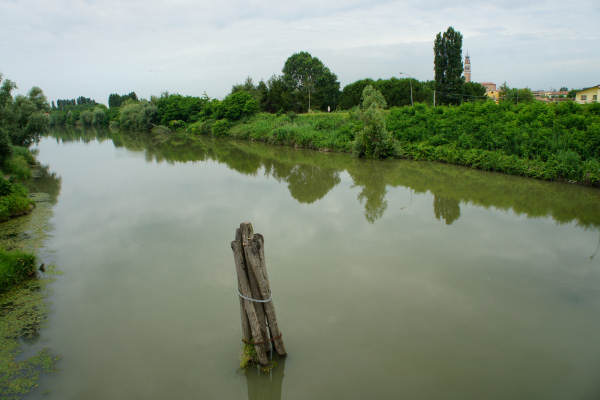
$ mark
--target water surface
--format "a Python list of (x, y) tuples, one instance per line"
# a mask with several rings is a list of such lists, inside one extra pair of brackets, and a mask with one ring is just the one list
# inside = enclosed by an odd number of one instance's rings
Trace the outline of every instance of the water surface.
[[(50, 320), (40, 339), (62, 356), (58, 373), (44, 380), (37, 397), (48, 399), (264, 399), (399, 398), (422, 399), (594, 399), (600, 397), (600, 190), (591, 188), (531, 180), (434, 163), (399, 161), (364, 161), (350, 157), (248, 143), (179, 138), (169, 143), (140, 135), (69, 133), (43, 139), (39, 144), (39, 158), (61, 177), (61, 189), (52, 219), (53, 235), (47, 242), (48, 253), (65, 274), (54, 284)], [(240, 221), (251, 221), (264, 238), (273, 295), (289, 356), (268, 376), (238, 370), (241, 332), (233, 260), (229, 244)]]

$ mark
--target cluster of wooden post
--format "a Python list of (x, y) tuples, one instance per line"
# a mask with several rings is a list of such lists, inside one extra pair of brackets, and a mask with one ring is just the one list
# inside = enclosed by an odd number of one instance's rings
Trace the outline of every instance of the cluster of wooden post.
[(254, 232), (251, 223), (241, 223), (236, 232), (235, 239), (231, 244), (233, 252), (238, 281), (238, 292), (240, 299), (242, 334), (242, 341), (247, 344), (254, 345), (256, 354), (256, 362), (264, 366), (269, 364), (269, 352), (273, 349), (281, 356), (285, 356), (286, 352), (281, 333), (277, 321), (267, 273), (264, 252), (264, 239), (262, 235)]

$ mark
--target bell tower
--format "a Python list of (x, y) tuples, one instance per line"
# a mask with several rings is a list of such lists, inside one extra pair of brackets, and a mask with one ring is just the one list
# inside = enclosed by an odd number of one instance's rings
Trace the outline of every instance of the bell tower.
[(464, 66), (464, 70), (465, 82), (471, 82), (471, 70), (470, 57), (467, 51), (467, 54), (465, 58)]

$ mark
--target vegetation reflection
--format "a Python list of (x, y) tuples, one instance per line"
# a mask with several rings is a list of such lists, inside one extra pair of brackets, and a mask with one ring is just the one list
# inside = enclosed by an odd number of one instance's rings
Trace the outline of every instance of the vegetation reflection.
[(440, 163), (418, 162), (399, 160), (377, 161), (354, 158), (344, 154), (324, 153), (261, 144), (191, 136), (177, 133), (148, 135), (91, 130), (53, 131), (52, 136), (59, 141), (71, 141), (112, 140), (115, 146), (135, 151), (145, 151), (147, 161), (175, 163), (179, 162), (213, 160), (226, 164), (230, 168), (245, 175), (256, 175), (260, 173), (286, 183), (292, 197), (302, 203), (313, 203), (321, 199), (341, 181), (340, 176), (345, 171), (352, 179), (355, 187), (361, 188), (357, 199), (364, 205), (365, 218), (372, 224), (383, 216), (388, 206), (386, 195), (389, 187), (407, 187), (414, 193), (431, 193), (433, 197), (433, 212), (436, 218), (449, 226), (461, 217), (460, 203), (468, 203), (487, 208), (509, 210), (531, 217), (551, 217), (559, 224), (573, 222), (582, 227), (600, 227), (600, 193), (598, 189), (569, 184), (548, 182), (469, 169)]

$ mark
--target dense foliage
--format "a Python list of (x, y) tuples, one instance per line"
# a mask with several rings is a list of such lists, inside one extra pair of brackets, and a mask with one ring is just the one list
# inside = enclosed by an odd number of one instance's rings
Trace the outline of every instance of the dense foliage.
[(93, 99), (81, 96), (76, 99), (58, 99), (55, 106), (54, 100), (52, 103), (52, 109), (57, 110), (66, 111), (69, 107), (81, 105), (89, 105), (93, 106), (97, 104)]
[(9, 288), (35, 275), (36, 271), (36, 257), (32, 254), (20, 251), (8, 251), (0, 249), (0, 294)]
[(222, 101), (217, 109), (215, 117), (220, 118), (224, 118), (230, 121), (236, 121), (242, 119), (240, 118), (248, 117), (255, 114), (259, 111), (259, 105), (255, 98), (249, 93), (245, 91), (238, 91), (229, 95)]
[[(17, 87), (15, 83), (9, 80), (2, 80), (2, 76), (0, 73), (0, 143), (6, 140), (2, 138), (6, 134), (12, 144), (20, 146), (27, 146), (37, 140), (40, 134), (47, 130), (49, 123), (48, 113), (50, 108), (46, 98), (42, 90), (38, 87), (33, 87), (26, 96), (18, 95), (13, 98), (12, 91)], [(9, 155), (6, 153), (7, 147), (0, 145), (0, 150), (5, 152), (0, 155), (0, 159), (4, 159)]]
[(354, 82), (345, 86), (341, 93), (339, 104), (340, 108), (347, 109), (360, 105), (363, 90), (366, 86), (370, 85), (382, 93), (389, 107), (411, 105), (411, 85), (412, 87), (413, 102), (418, 103), (423, 103), (432, 104), (433, 100), (433, 82), (422, 82), (412, 78), (401, 79), (395, 78), (389, 79), (378, 79), (376, 82), (371, 79), (365, 79)]
[(9, 218), (25, 214), (29, 212), (33, 206), (33, 202), (29, 199), (27, 190), (20, 184), (12, 182), (0, 177), (0, 222), (8, 220)]
[(436, 93), (438, 94), (439, 104), (459, 104), (462, 98), (456, 95), (463, 92), (464, 79), (462, 76), (463, 72), (462, 49), (462, 34), (451, 27), (449, 27), (446, 32), (437, 34), (434, 43), (434, 76)]
[(131, 92), (128, 94), (121, 95), (114, 93), (109, 95), (108, 101), (108, 105), (110, 109), (111, 108), (119, 107), (128, 100), (136, 101), (139, 99), (138, 98), (135, 92)]
[[(277, 115), (262, 113), (240, 123), (221, 124), (213, 131), (211, 122), (198, 122), (187, 127), (188, 132), (196, 134), (209, 134), (262, 141), (270, 143), (348, 152), (354, 150), (358, 155), (376, 157), (394, 156), (404, 158), (435, 160), (489, 170), (550, 180), (562, 179), (600, 186), (600, 104), (580, 105), (573, 103), (521, 103), (517, 104), (487, 102), (465, 103), (459, 106), (442, 106), (434, 107), (423, 105), (395, 107), (387, 111), (382, 110), (385, 100), (375, 89), (369, 89), (365, 104), (360, 110), (348, 112)], [(389, 150), (386, 131), (392, 136), (394, 150)], [(367, 112), (373, 106), (373, 112)]]
[[(464, 104), (458, 107), (439, 107), (433, 108), (422, 106), (411, 108), (392, 109), (388, 117), (388, 128), (398, 142), (410, 152), (402, 155), (410, 156), (415, 151), (414, 158), (434, 158), (438, 156), (422, 156), (433, 148), (442, 148), (454, 154), (472, 154), (486, 150), (487, 164), (438, 155), (441, 160), (481, 168), (550, 179), (565, 179), (594, 184), (600, 183), (600, 104), (580, 105), (569, 102), (554, 104), (535, 103), (514, 105), (503, 103), (497, 105), (492, 102)], [(520, 167), (516, 166), (518, 159), (536, 161)], [(424, 151), (416, 149), (413, 144), (419, 144)]]
[(149, 102), (145, 101), (138, 102), (132, 101), (128, 101), (121, 107), (119, 115), (119, 127), (125, 130), (147, 131), (152, 128), (153, 124), (157, 119), (157, 107)]
[(339, 91), (339, 83), (336, 75), (331, 72), (317, 57), (314, 57), (307, 52), (303, 51), (292, 55), (286, 61), (283, 68), (283, 80), (288, 88), (305, 107), (309, 112), (312, 106), (318, 109), (326, 110), (328, 106), (335, 108)]
[(533, 102), (535, 99), (533, 94), (530, 89), (526, 88), (521, 89), (515, 88), (510, 88), (505, 82), (500, 88), (500, 96), (503, 101), (515, 104)]
[(159, 116), (159, 122), (163, 125), (168, 125), (172, 121), (176, 121), (193, 122), (201, 118), (206, 105), (209, 101), (208, 97), (201, 97), (183, 96), (178, 94), (172, 95), (165, 93), (156, 102), (157, 112)]
[(4, 221), (12, 217), (22, 215), (30, 211), (34, 203), (29, 199), (27, 189), (19, 183), (32, 177), (31, 166), (36, 163), (33, 155), (26, 147), (37, 140), (38, 136), (47, 130), (49, 121), (48, 113), (50, 107), (42, 90), (37, 87), (33, 87), (26, 96), (18, 95), (13, 98), (12, 91), (16, 88), (16, 84), (9, 80), (2, 81), (2, 75), (0, 75), (0, 143), (0, 169), (2, 173), (0, 177), (0, 221)]
[(98, 103), (94, 100), (87, 97), (81, 96), (76, 99), (59, 99), (54, 106), (54, 101), (50, 113), (50, 125), (54, 127), (59, 127), (80, 125), (87, 126), (104, 127), (108, 126), (110, 117), (106, 106)]
[(392, 155), (393, 151), (393, 142), (386, 128), (385, 119), (383, 110), (387, 105), (385, 99), (382, 94), (370, 85), (367, 85), (363, 91), (361, 106), (360, 117), (363, 123), (362, 129), (357, 133), (354, 145), (354, 151), (359, 157), (378, 158), (384, 158)]

